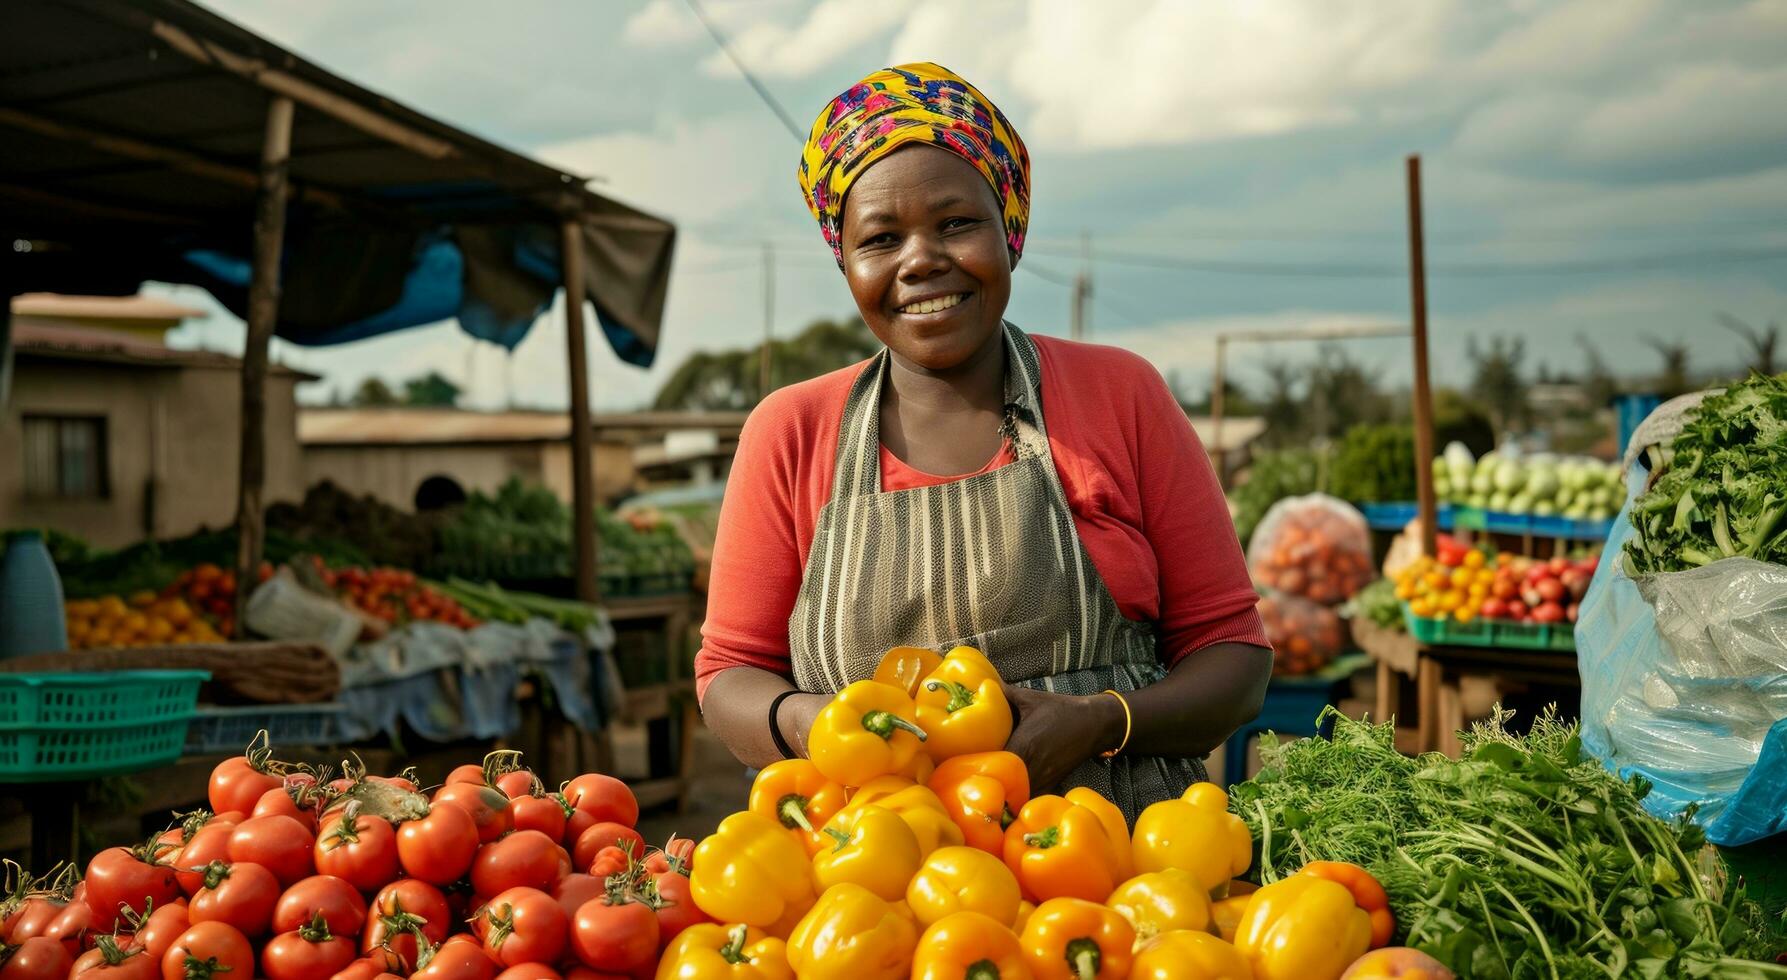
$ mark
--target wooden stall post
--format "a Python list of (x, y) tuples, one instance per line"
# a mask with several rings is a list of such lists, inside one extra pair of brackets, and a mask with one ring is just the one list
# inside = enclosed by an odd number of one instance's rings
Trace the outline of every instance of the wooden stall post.
[(257, 584), (264, 534), (263, 484), (265, 477), (265, 385), (270, 343), (278, 317), (281, 260), (288, 188), (289, 162), (294, 105), (290, 97), (276, 96), (270, 100), (266, 120), (253, 231), (253, 266), (248, 298), (247, 335), (243, 357), (240, 411), (240, 463), (234, 635), (244, 638), (247, 600)]
[(586, 337), (583, 310), (585, 300), (581, 223), (573, 216), (562, 223), (562, 255), (570, 387), (571, 459), (577, 596), (580, 601), (594, 603), (598, 601), (597, 572), (597, 548), (594, 510), (596, 505), (593, 483), (593, 433), (589, 402)]
[(1414, 437), (1416, 462), (1418, 517), (1421, 523), (1423, 555), (1436, 554), (1436, 504), (1432, 472), (1434, 452), (1433, 408), (1429, 374), (1420, 160), (1419, 155), (1410, 155), (1406, 162), (1410, 259), (1412, 332), (1414, 364), (1413, 399)]

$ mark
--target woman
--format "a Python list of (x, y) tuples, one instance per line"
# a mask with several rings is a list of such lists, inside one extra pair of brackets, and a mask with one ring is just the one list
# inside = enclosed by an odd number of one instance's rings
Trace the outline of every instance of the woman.
[(863, 364), (774, 392), (752, 413), (741, 436), (720, 520), (697, 682), (706, 719), (740, 761), (756, 767), (805, 750), (806, 731), (832, 692), (871, 675), (883, 651), (896, 645), (979, 648), (999, 667), (1018, 720), (1007, 747), (1026, 761), (1035, 793), (1084, 784), (1105, 793), (1130, 816), (1206, 777), (1200, 758), (1259, 710), (1272, 659), (1224, 499), (1197, 438), (1159, 375), (1146, 361), (1117, 349), (1030, 337), (1002, 320), (1029, 217), (1029, 162), (1024, 146), (1003, 115), (972, 86), (936, 64), (913, 64), (874, 73), (832, 101), (815, 121), (799, 170), (800, 184), (867, 325), (887, 349)]

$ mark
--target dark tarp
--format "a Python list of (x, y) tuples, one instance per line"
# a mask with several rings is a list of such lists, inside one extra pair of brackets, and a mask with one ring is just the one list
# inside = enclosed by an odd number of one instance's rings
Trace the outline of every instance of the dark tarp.
[(496, 146), (352, 84), (185, 0), (37, 0), (0, 4), (0, 244), (0, 292), (131, 293), (144, 279), (200, 284), (238, 315), (245, 313), (255, 184), (268, 101), (278, 91), (296, 102), (278, 336), (299, 344), (334, 344), (455, 317), (467, 333), (511, 348), (520, 341), (559, 285), (560, 222), (573, 217), (582, 228), (586, 291), (612, 349), (630, 364), (650, 365), (658, 343), (674, 238), (672, 225), (587, 190), (579, 178)]

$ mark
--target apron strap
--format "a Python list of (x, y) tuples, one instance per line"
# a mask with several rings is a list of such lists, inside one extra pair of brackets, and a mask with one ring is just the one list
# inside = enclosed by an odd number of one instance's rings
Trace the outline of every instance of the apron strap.
[[(871, 359), (853, 383), (842, 415), (835, 463), (833, 498), (864, 496), (881, 492), (879, 421), (879, 402), (889, 367), (890, 353), (885, 347)], [(1002, 325), (1006, 343), (1006, 433), (1018, 458), (1048, 454), (1047, 432), (1041, 408), (1041, 361), (1033, 341), (1016, 326), (1004, 321)]]

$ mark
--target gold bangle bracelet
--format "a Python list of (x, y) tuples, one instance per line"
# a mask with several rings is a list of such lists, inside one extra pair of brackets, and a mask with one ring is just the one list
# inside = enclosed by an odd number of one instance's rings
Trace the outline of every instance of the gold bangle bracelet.
[(1111, 758), (1122, 752), (1126, 747), (1131, 737), (1133, 726), (1133, 718), (1130, 707), (1124, 697), (1114, 690), (1107, 689), (1101, 693), (1114, 697), (1123, 708), (1125, 719), (1125, 729), (1122, 740), (1117, 747), (1108, 751), (1101, 753), (1101, 758)]

